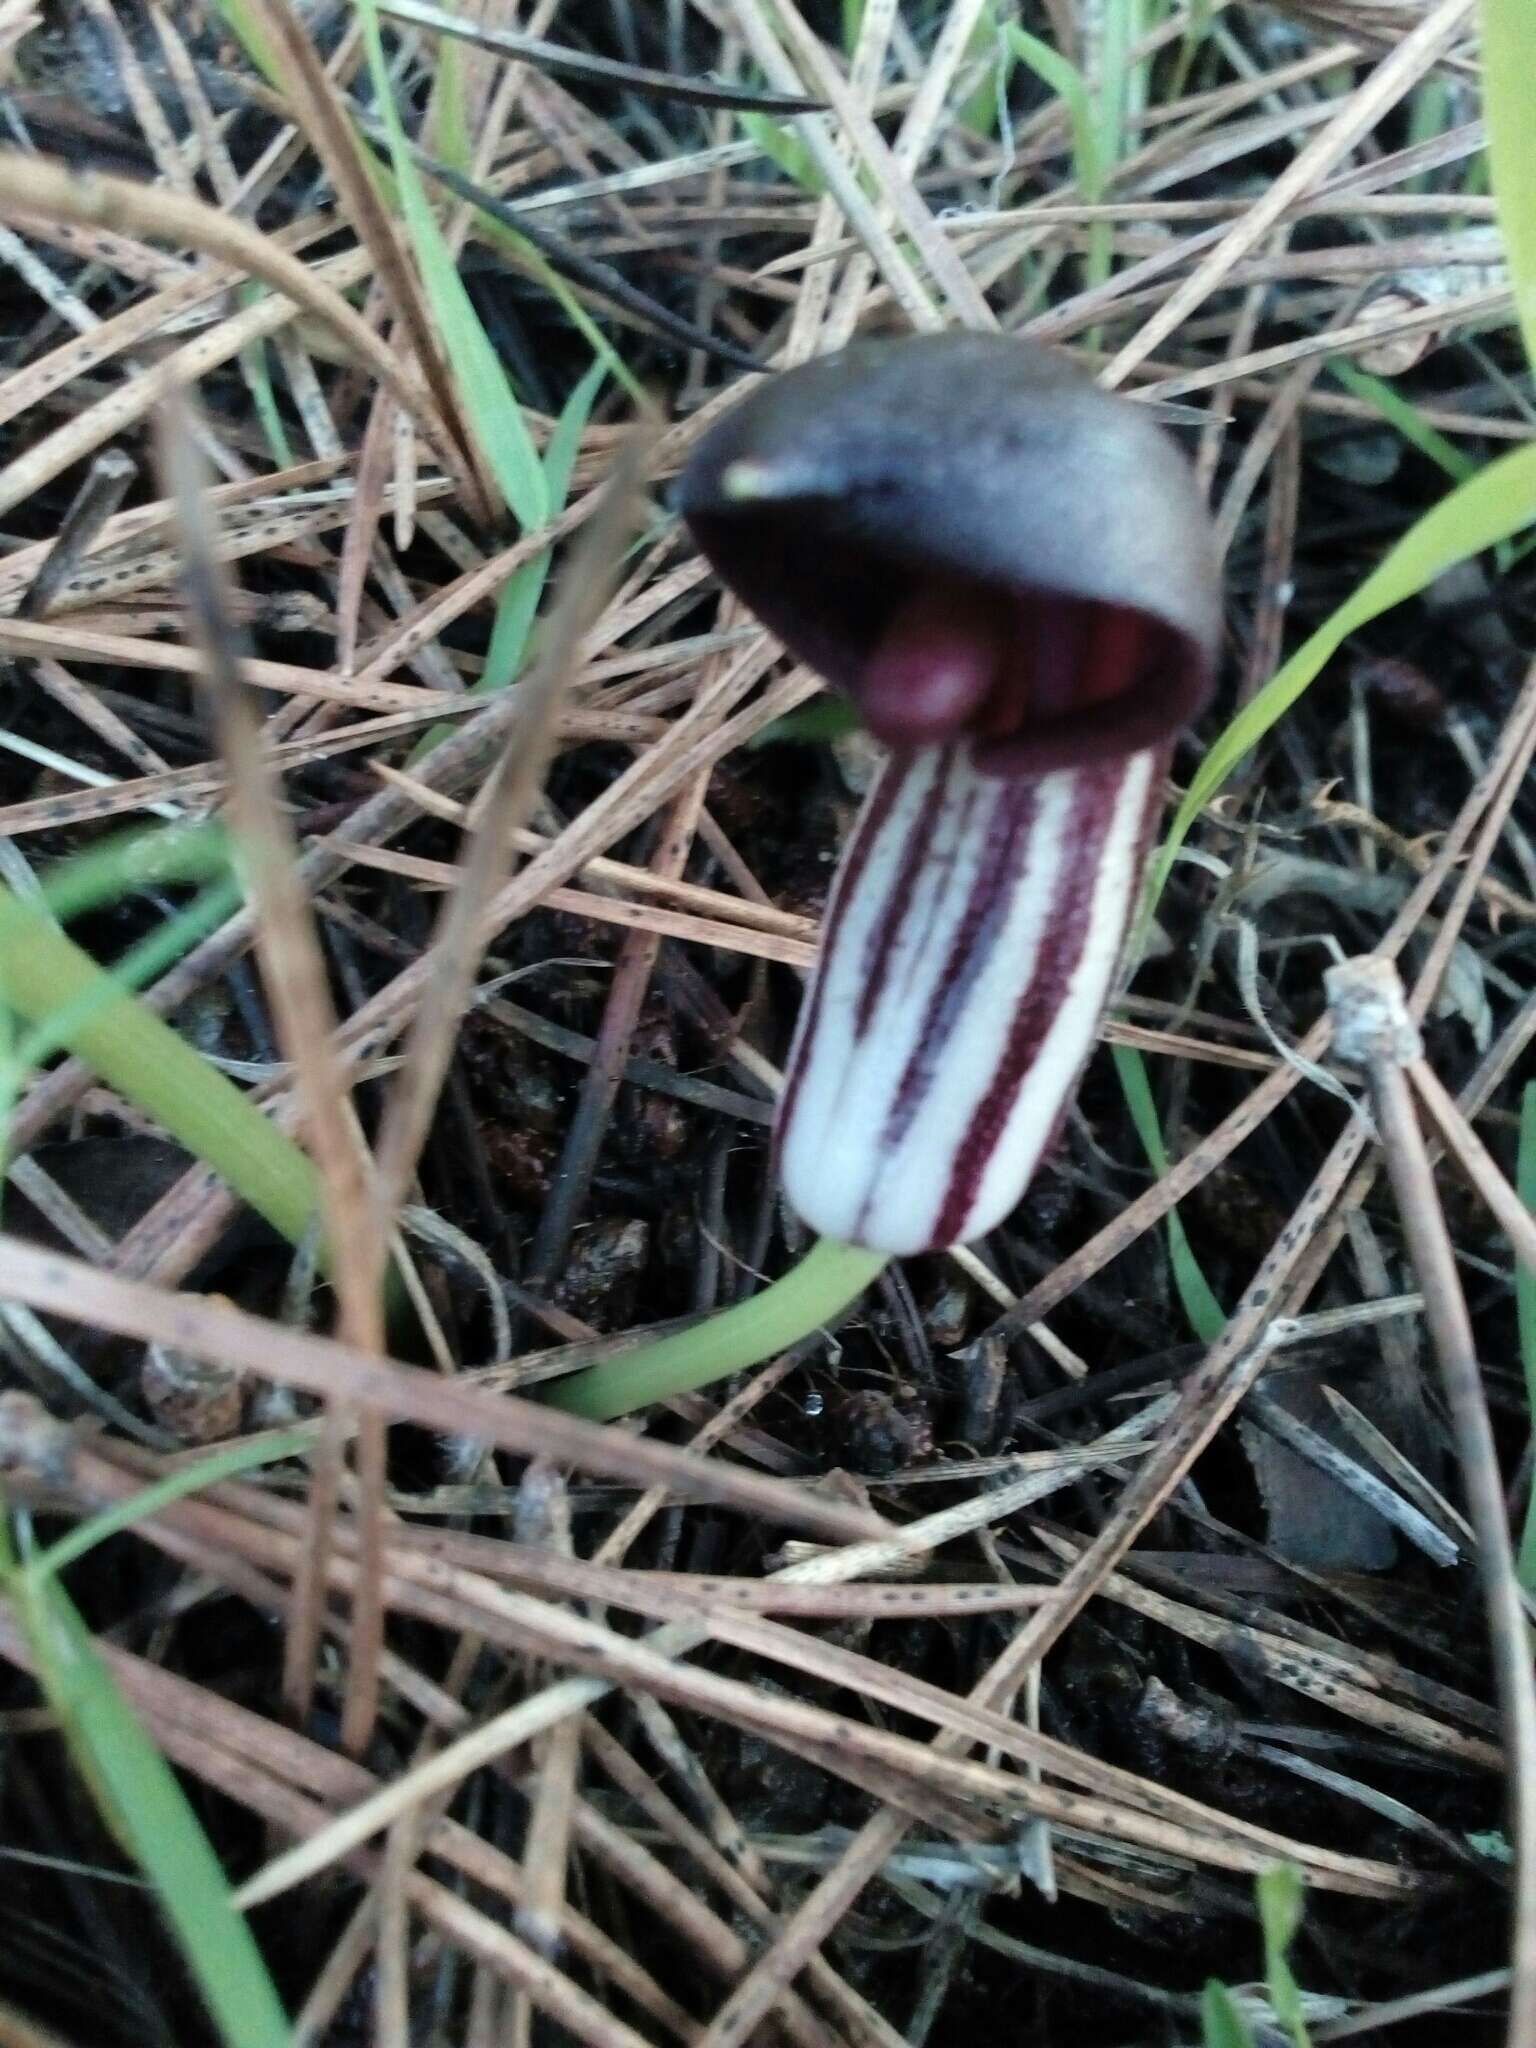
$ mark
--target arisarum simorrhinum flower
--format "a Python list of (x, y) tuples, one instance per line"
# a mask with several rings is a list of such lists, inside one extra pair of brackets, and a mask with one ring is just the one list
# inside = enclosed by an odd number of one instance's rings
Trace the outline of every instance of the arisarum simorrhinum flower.
[(1060, 358), (1004, 336), (948, 335), (861, 345), (782, 375), (755, 391), (703, 439), (682, 479), (682, 512), (713, 566), (788, 648), (846, 694), (890, 753), (842, 856), (786, 1079), (778, 1133), (781, 1174), (791, 1205), (822, 1236), (889, 1254), (913, 1254), (981, 1235), (1013, 1209), (1052, 1137), (1097, 1034), (1136, 899), (1172, 741), (1207, 698), (1219, 629), (1219, 583), (1205, 509), (1183, 457), (1145, 409), (1097, 390)]
[(1013, 1209), (1050, 1141), (1094, 1041), (1132, 915), (1172, 743), (1208, 694), (1219, 631), (1218, 570), (1204, 506), (1180, 454), (1145, 409), (1097, 390), (1060, 358), (1006, 337), (962, 334), (861, 345), (764, 382), (702, 439), (681, 480), (681, 511), (720, 576), (790, 650), (850, 698), (889, 756), (842, 855), (786, 1078), (777, 1139), (785, 1192), (821, 1241), (765, 1291), (695, 1325), (551, 1384), (545, 1399), (591, 1418), (604, 1419), (702, 1385), (785, 1350), (835, 1318), (894, 1256), (942, 1248), (985, 1232)]

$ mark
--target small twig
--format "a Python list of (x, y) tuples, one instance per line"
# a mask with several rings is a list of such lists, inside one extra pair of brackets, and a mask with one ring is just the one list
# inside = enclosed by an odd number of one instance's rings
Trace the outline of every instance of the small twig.
[[(383, 340), (348, 303), (334, 283), (324, 280), (271, 236), (213, 206), (128, 179), (99, 176), (83, 179), (46, 159), (0, 149), (0, 212), (38, 212), (51, 219), (89, 226), (102, 225), (179, 241), (265, 281), (279, 294), (325, 322), (422, 425), (441, 458), (474, 499), (474, 480), (466, 476), (456, 447), (445, 435), (428, 396), (406, 373)], [(278, 322), (291, 317), (291, 311), (277, 306)], [(6, 506), (18, 500), (0, 489)]]
[(410, 2048), (408, 1946), (410, 1931), (410, 1912), (406, 1886), (416, 1861), (424, 1817), (420, 1808), (409, 1811), (387, 1833), (376, 1881), (377, 1919), (375, 1932), (374, 2019), (376, 2048)]
[(460, 1017), (468, 1003), (481, 944), (486, 907), (503, 884), (513, 834), (525, 825), (539, 789), (552, 742), (554, 719), (567, 685), (577, 648), (604, 601), (625, 529), (636, 458), (626, 456), (570, 565), (569, 590), (549, 622), (543, 659), (518, 688), (516, 714), (508, 724), (502, 755), (478, 803), (476, 830), (425, 964), (429, 970), (424, 995), (405, 1044), (404, 1080), (388, 1106), (378, 1142), (378, 1196), (382, 1222), (388, 1226), (409, 1182), (451, 1054)]
[(97, 455), (61, 523), (56, 538), (16, 608), (18, 618), (40, 620), (71, 577), (109, 519), (116, 513), (138, 469), (133, 459), (122, 449), (110, 448)]
[(1104, 382), (1114, 388), (1217, 289), (1240, 259), (1258, 246), (1294, 201), (1311, 195), (1333, 168), (1405, 97), (1463, 31), (1473, 0), (1442, 0), (1440, 5), (1397, 43), (1393, 50), (1252, 206), (1246, 209), (1226, 236), (1122, 350), (1104, 373)]
[(1525, 2048), (1536, 2036), (1536, 1885), (1531, 1874), (1536, 1851), (1536, 1689), (1501, 1476), (1465, 1297), (1406, 1070), (1422, 1058), (1422, 1046), (1393, 963), (1371, 956), (1333, 967), (1326, 978), (1337, 1055), (1366, 1071), (1384, 1155), (1410, 1255), (1425, 1298), (1425, 1314), (1442, 1376), (1478, 1550), (1493, 1660), (1506, 1731), (1515, 1865), (1513, 1968), (1507, 2037), (1509, 2048)]
[(1408, 1062), (1405, 1071), (1442, 1140), (1511, 1241), (1517, 1257), (1536, 1272), (1536, 1222), (1481, 1141), (1473, 1127), (1427, 1062), (1420, 1059)]
[[(530, 1808), (522, 1860), (527, 1876), (527, 1893), (518, 1906), (514, 1921), (515, 1932), (535, 1951), (553, 1961), (559, 1958), (572, 1843), (572, 1827), (580, 1764), (583, 1716), (570, 1716), (536, 1739), (532, 1749), (534, 1768), (528, 1794)], [(546, 1544), (559, 1558), (572, 1558), (570, 1510), (564, 1482), (557, 1468), (541, 1458), (527, 1468), (520, 1484), (516, 1529), (520, 1540)], [(508, 2034), (511, 2048), (526, 2048), (533, 2038), (533, 2007), (524, 1994), (517, 1993), (512, 2002)], [(535, 1689), (547, 1676), (538, 1660), (529, 1660), (529, 1690)]]
[[(686, 345), (700, 349), (735, 368), (754, 371), (763, 367), (753, 356), (684, 320), (656, 299), (632, 286), (614, 266), (587, 255), (567, 238), (528, 220), (521, 211), (413, 144), (408, 144), (412, 157), (423, 172), (467, 204), (473, 206), (522, 238), (553, 270), (609, 302), (636, 321)], [(374, 124), (359, 116), (366, 133), (374, 135)]]
[(1453, 2007), (1460, 2008), (1474, 2000), (1494, 1995), (1510, 1986), (1512, 1974), (1508, 1969), (1497, 1969), (1389, 2001), (1371, 2004), (1343, 2020), (1330, 2022), (1313, 2031), (1313, 2039), (1318, 2048), (1363, 2034), (1376, 2034), (1400, 2022)]
[(1249, 1392), (1246, 1413), (1258, 1425), (1300, 1457), (1327, 1474), (1395, 1527), (1433, 1562), (1444, 1567), (1457, 1563), (1460, 1552), (1457, 1543), (1392, 1489), (1320, 1433), (1298, 1419), (1259, 1386)]
[(1470, 1524), (1376, 1426), (1338, 1390), (1324, 1382), (1320, 1388), (1338, 1423), (1395, 1482), (1402, 1493), (1414, 1501), (1427, 1516), (1471, 1546), (1476, 1540)]
[[(643, 929), (632, 930), (625, 939), (611, 983), (602, 1021), (574, 1115), (569, 1122), (550, 1193), (529, 1254), (526, 1283), (537, 1292), (545, 1289), (565, 1258), (573, 1232), (584, 1205), (661, 944), (660, 933)], [(690, 851), (709, 775), (706, 769), (674, 797), (663, 814), (662, 836), (651, 863), (651, 874), (665, 881), (680, 880)]]
[[(161, 458), (168, 493), (177, 506), (188, 605), (206, 671), (210, 709), (229, 770), (232, 809), (249, 870), (258, 917), (257, 942), (283, 1046), (293, 1065), (318, 1166), (344, 1340), (372, 1353), (382, 1348), (383, 1327), (378, 1278), (382, 1261), (369, 1248), (371, 1166), (351, 1109), (349, 1088), (333, 1047), (336, 1024), (323, 957), (300, 875), (298, 849), (273, 791), (228, 619), (223, 570), (216, 557), (185, 400), (168, 400), (162, 418)], [(309, 1562), (287, 1642), (284, 1689), (296, 1711), (306, 1711), (311, 1694), (330, 1525), (334, 1515), (341, 1449), (352, 1422), (332, 1410), (315, 1470)], [(377, 1429), (364, 1432), (363, 1450), (376, 1450)], [(359, 1589), (366, 1605), (367, 1571)]]
[(641, 67), (557, 44), (507, 28), (468, 21), (448, 11), (413, 0), (380, 0), (380, 11), (394, 19), (414, 23), (472, 43), (506, 57), (519, 59), (550, 75), (606, 84), (704, 106), (750, 109), (768, 113), (795, 114), (816, 111), (823, 102), (797, 93), (765, 93)]

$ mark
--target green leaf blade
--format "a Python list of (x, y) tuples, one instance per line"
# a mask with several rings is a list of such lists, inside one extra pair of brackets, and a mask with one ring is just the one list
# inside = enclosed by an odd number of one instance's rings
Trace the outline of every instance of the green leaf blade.
[[(1172, 1274), (1186, 1319), (1201, 1342), (1212, 1344), (1225, 1328), (1227, 1317), (1205, 1277), (1176, 1209), (1170, 1210), (1166, 1225)], [(1144, 1061), (1137, 1049), (1114, 1045), (1111, 1054), (1140, 1139), (1155, 1173), (1160, 1177), (1168, 1173), (1169, 1161)]]
[(526, 420), (507, 373), (478, 316), (428, 198), (395, 102), (374, 0), (356, 0), (376, 96), (388, 138), (403, 213), (449, 366), (472, 428), (509, 509), (526, 531), (547, 522), (549, 506), (543, 471)]
[(1218, 1980), (1210, 1980), (1205, 1987), (1201, 2003), (1201, 2012), (1204, 2048), (1255, 2048), (1254, 2036), (1230, 1992)]
[(1489, 165), (1497, 216), (1512, 276), (1517, 316), (1529, 364), (1536, 370), (1536, 126), (1532, 120), (1532, 86), (1536, 76), (1536, 10), (1529, 0), (1482, 0), (1482, 85)]
[[(1516, 1256), (1515, 1285), (1518, 1342), (1532, 1427), (1536, 1431), (1536, 1271)], [(1536, 1081), (1526, 1083), (1522, 1097), (1515, 1186), (1520, 1200), (1529, 1212), (1536, 1215)], [(1517, 1565), (1517, 1575), (1527, 1591), (1536, 1591), (1536, 1486), (1529, 1501)]]
[(40, 1683), (62, 1726), (70, 1750), (115, 1832), (153, 1885), (227, 2048), (289, 2048), (291, 2029), (260, 1951), (241, 1914), (234, 1907), (222, 1866), (169, 1765), (131, 1710), (67, 1594), (52, 1575), (10, 1571), (7, 1589), (33, 1655)]

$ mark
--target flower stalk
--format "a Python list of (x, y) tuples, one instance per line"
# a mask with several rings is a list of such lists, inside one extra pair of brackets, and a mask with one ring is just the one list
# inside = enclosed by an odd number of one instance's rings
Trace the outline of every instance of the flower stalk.
[(700, 1388), (780, 1353), (840, 1316), (887, 1264), (885, 1254), (822, 1239), (789, 1272), (756, 1295), (683, 1330), (550, 1385), (544, 1396), (553, 1405), (591, 1420), (609, 1420), (655, 1402)]

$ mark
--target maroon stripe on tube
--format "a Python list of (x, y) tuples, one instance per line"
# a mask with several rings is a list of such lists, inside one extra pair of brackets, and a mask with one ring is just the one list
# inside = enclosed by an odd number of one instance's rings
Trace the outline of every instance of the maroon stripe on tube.
[(818, 1028), (827, 977), (823, 970), (836, 944), (841, 924), (859, 883), (873, 847), (896, 802), (918, 756), (892, 754), (866, 801), (841, 859), (821, 933), (818, 959), (804, 1000), (805, 1006), (782, 1091), (775, 1124), (776, 1134), (782, 1132), (792, 1114), (800, 1082)]
[[(1082, 772), (1057, 853), (1052, 900), (1031, 979), (1019, 995), (1007, 1044), (955, 1157), (932, 1235), (936, 1245), (957, 1241), (978, 1192), (987, 1165), (1064, 998), (1083, 953), (1090, 926), (1100, 859), (1128, 762), (1120, 761)], [(1070, 1078), (1061, 1090), (1063, 1106), (1070, 1094)]]
[(867, 1033), (885, 985), (892, 952), (914, 905), (917, 876), (930, 859), (933, 834), (947, 797), (955, 758), (953, 749), (945, 749), (937, 763), (932, 782), (909, 831), (898, 870), (890, 882), (879, 915), (866, 942), (862, 984), (854, 1025), (854, 1037), (861, 1040)]

